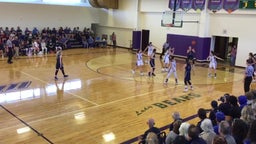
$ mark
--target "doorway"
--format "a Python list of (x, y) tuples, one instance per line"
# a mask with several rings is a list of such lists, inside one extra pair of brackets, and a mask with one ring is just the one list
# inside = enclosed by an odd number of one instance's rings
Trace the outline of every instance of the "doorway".
[(216, 56), (217, 56), (223, 59), (227, 62), (230, 62), (230, 53), (233, 46), (236, 45), (237, 47), (238, 42), (238, 38), (236, 37), (228, 37), (218, 36), (214, 36), (213, 39), (213, 43), (214, 45), (212, 50), (215, 52)]

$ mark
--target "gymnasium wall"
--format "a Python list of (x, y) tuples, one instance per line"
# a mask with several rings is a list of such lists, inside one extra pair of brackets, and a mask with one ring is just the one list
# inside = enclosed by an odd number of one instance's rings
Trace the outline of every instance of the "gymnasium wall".
[[(183, 21), (199, 21), (199, 23), (184, 23), (182, 28), (171, 28), (161, 27), (160, 23), (162, 16), (162, 12), (168, 9), (168, 0), (162, 0), (158, 1), (152, 0), (134, 0), (129, 2), (125, 1), (119, 1), (119, 5), (121, 5), (117, 11), (108, 10), (112, 13), (112, 17), (106, 21), (101, 21), (101, 24), (105, 24), (112, 28), (119, 27), (119, 28), (123, 26), (130, 29), (126, 31), (132, 30), (133, 28), (137, 30), (146, 29), (150, 30), (150, 39), (157, 48), (157, 51), (160, 52), (162, 45), (166, 40), (168, 34), (172, 34), (190, 36), (206, 37), (211, 38), (214, 36), (238, 37), (238, 49), (237, 56), (236, 65), (244, 67), (249, 52), (253, 52), (256, 53), (256, 46), (255, 37), (256, 29), (253, 28), (256, 22), (256, 10), (238, 10), (229, 15), (226, 11), (221, 11), (214, 14), (208, 10), (203, 13), (197, 13), (193, 10), (188, 11), (188, 13), (183, 16)], [(132, 35), (125, 34), (123, 38), (121, 30), (119, 34), (119, 40), (122, 39), (122, 41), (130, 40)], [(124, 16), (120, 17), (121, 14), (125, 14)], [(136, 7), (136, 2), (139, 4)], [(116, 30), (117, 33), (120, 30)], [(137, 21), (137, 26), (135, 24)], [(127, 46), (126, 44), (122, 46)], [(118, 23), (118, 25), (114, 24)]]
[(99, 10), (95, 8), (84, 7), (70, 6), (47, 5), (39, 4), (33, 4), (1, 3), (0, 6), (0, 26), (4, 28), (7, 26), (17, 28), (15, 27), (20, 26), (24, 30), (26, 26), (31, 30), (35, 27), (42, 29), (43, 27), (58, 28), (61, 26), (65, 27), (66, 26), (70, 26), (71, 28), (79, 26), (81, 30), (85, 27), (91, 27), (91, 23), (97, 23), (99, 20), (98, 14)]

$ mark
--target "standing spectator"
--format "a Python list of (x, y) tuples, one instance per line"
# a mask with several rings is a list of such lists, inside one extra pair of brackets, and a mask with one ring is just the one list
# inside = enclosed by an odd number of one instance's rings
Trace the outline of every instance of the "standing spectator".
[(12, 64), (13, 63), (12, 60), (13, 54), (13, 50), (12, 37), (8, 37), (10, 38), (6, 41), (7, 51), (8, 61), (7, 59), (8, 64)]
[(234, 119), (236, 118), (240, 118), (241, 116), (241, 111), (238, 105), (237, 97), (236, 97), (232, 95), (229, 97), (229, 100), (231, 107), (230, 107), (228, 115), (226, 116), (226, 120), (230, 122)]
[(237, 49), (236, 45), (234, 44), (232, 48), (231, 47), (230, 58), (231, 63), (230, 64), (231, 66), (235, 66), (236, 57)]
[(113, 48), (116, 48), (116, 36), (115, 32), (113, 32), (111, 38), (112, 36)]
[(17, 58), (19, 57), (19, 52), (20, 46), (19, 48), (20, 44), (20, 43), (17, 36), (15, 36), (13, 41), (12, 41), (14, 48), (15, 52), (15, 56), (14, 54), (15, 58)]
[(245, 94), (247, 92), (249, 92), (251, 83), (253, 78), (254, 69), (252, 65), (252, 62), (248, 59), (246, 62), (247, 66), (245, 70), (244, 81), (244, 90)]

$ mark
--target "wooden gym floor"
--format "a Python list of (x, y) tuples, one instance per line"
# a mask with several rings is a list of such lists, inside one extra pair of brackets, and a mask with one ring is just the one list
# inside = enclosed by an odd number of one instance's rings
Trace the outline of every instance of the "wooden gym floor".
[[(45, 144), (49, 143), (60, 144), (100, 144), (107, 143), (111, 144), (124, 143), (131, 143), (148, 128), (146, 122), (148, 118), (154, 118), (157, 126), (163, 129), (172, 122), (171, 113), (178, 110), (183, 118), (188, 118), (196, 114), (199, 108), (210, 108), (210, 102), (217, 99), (225, 93), (229, 93), (238, 96), (243, 94), (243, 78), (244, 68), (239, 68), (229, 67), (222, 64), (218, 64), (217, 79), (207, 77), (208, 69), (208, 64), (197, 64), (192, 75), (192, 82), (195, 90), (184, 93), (183, 76), (184, 72), (183, 68), (184, 60), (178, 60), (177, 71), (179, 79), (179, 85), (175, 86), (173, 75), (166, 86), (163, 83), (166, 73), (162, 73), (158, 55), (156, 61), (156, 77), (140, 76), (138, 71), (133, 75), (130, 70), (135, 64), (135, 54), (127, 49), (97, 48), (94, 49), (72, 49), (63, 51), (63, 59), (65, 70), (69, 77), (65, 80), (59, 70), (58, 76), (60, 80), (54, 81), (55, 61), (55, 55), (41, 56), (21, 57), (13, 60), (14, 64), (7, 64), (6, 59), (0, 59), (0, 67), (1, 71), (0, 78), (0, 144)], [(193, 123), (197, 122), (197, 118), (191, 118), (189, 122)]]

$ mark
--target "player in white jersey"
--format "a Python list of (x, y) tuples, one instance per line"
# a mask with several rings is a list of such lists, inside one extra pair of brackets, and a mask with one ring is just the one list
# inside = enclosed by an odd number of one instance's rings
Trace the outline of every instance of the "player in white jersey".
[(213, 70), (214, 72), (214, 77), (215, 79), (217, 75), (216, 75), (217, 61), (216, 59), (222, 60), (222, 61), (224, 60), (220, 58), (215, 55), (213, 51), (211, 51), (210, 54), (207, 59), (209, 62), (209, 70), (208, 77), (212, 77)]
[(175, 61), (174, 56), (170, 56), (170, 62), (171, 60), (169, 68), (168, 73), (167, 75), (164, 83), (167, 84), (168, 80), (172, 74), (173, 72), (175, 79), (175, 84), (178, 84), (178, 79), (176, 71), (176, 59)]
[(165, 52), (167, 53), (165, 53), (163, 61), (164, 61), (164, 67), (163, 71), (168, 71), (169, 65), (170, 67), (170, 51), (169, 50)]
[(152, 42), (150, 42), (144, 51), (144, 52), (147, 51), (147, 54), (148, 58), (146, 62), (148, 63), (150, 60), (150, 58), (153, 52), (154, 48), (154, 45), (153, 47)]
[(143, 54), (140, 48), (138, 51), (137, 49), (136, 55), (137, 59), (136, 64), (137, 65), (133, 68), (132, 73), (135, 74), (135, 70), (138, 69), (140, 69), (140, 75), (144, 75), (143, 72), (143, 64), (144, 66), (143, 59)]

